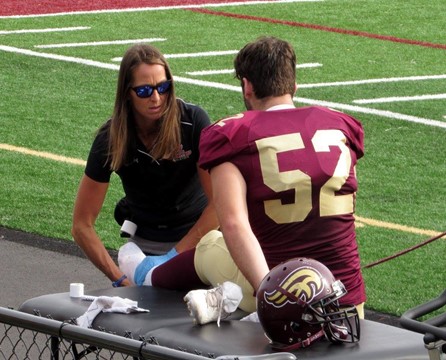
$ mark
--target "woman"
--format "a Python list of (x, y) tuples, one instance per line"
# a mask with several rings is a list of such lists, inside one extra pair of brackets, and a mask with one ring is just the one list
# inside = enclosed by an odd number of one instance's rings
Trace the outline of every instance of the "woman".
[(92, 262), (113, 282), (113, 286), (132, 285), (130, 281), (115, 264), (95, 230), (94, 226), (104, 201), (112, 172), (116, 172), (121, 179), (125, 196), (116, 206), (115, 218), (120, 225), (126, 220), (136, 225), (136, 233), (128, 240), (136, 243), (149, 257), (155, 266), (186, 250), (193, 248), (204, 234), (219, 226), (211, 200), (210, 179), (208, 173), (197, 166), (199, 155), (198, 147), (201, 130), (211, 123), (205, 111), (195, 105), (189, 104), (175, 97), (174, 84), (171, 71), (163, 55), (151, 45), (137, 44), (127, 50), (120, 66), (114, 110), (111, 118), (99, 129), (90, 151), (85, 171), (80, 183), (74, 208), (72, 232), (74, 239)]

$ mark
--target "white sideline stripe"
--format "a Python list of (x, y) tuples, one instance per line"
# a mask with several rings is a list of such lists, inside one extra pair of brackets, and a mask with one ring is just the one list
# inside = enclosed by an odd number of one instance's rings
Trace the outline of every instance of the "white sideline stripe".
[(34, 45), (35, 48), (65, 48), (73, 47), (96, 46), (109, 45), (130, 44), (144, 42), (159, 42), (168, 40), (163, 38), (146, 38), (144, 39), (135, 39), (107, 41), (94, 42), (72, 43), (56, 44), (38, 45)]
[[(197, 75), (199, 76), (204, 75), (226, 74), (230, 74), (234, 73), (234, 69), (224, 69), (222, 70), (216, 70), (198, 71), (186, 72), (186, 74), (194, 76)], [(319, 63), (308, 63), (306, 64), (302, 64), (296, 65), (296, 68), (307, 68), (320, 67), (323, 65)]]
[(240, 86), (236, 86), (219, 83), (216, 82), (206, 81), (195, 79), (187, 78), (179, 76), (174, 76), (174, 81), (178, 82), (195, 85), (206, 87), (214, 88), (233, 91), (237, 92), (241, 92), (241, 88)]
[(38, 157), (52, 160), (66, 163), (70, 164), (86, 166), (86, 161), (79, 159), (63, 156), (47, 152), (33, 150), (27, 148), (10, 145), (8, 144), (0, 143), (0, 149), (24, 154), (29, 155), (37, 156)]
[(105, 69), (115, 70), (119, 70), (119, 65), (105, 63), (92, 60), (85, 59), (68, 56), (59, 55), (55, 54), (43, 53), (30, 50), (17, 48), (15, 47), (0, 45), (0, 50), (4, 51), (9, 52), (38, 57), (57, 60), (80, 64), (85, 65), (92, 66)]
[(428, 100), (437, 100), (446, 99), (446, 94), (434, 94), (430, 95), (423, 95), (403, 97), (388, 97), (369, 99), (362, 99), (354, 100), (353, 103), (364, 104), (378, 103), (399, 102), (413, 101)]
[(230, 74), (234, 73), (234, 69), (223, 69), (221, 70), (214, 70), (196, 71), (186, 72), (187, 75), (198, 76), (211, 75), (226, 74)]
[(323, 65), (319, 63), (301, 63), (303, 64), (298, 64), (296, 65), (296, 69), (303, 68), (307, 68), (322, 67)]
[[(300, 103), (324, 106), (344, 110), (380, 116), (388, 118), (395, 119), (443, 128), (446, 128), (446, 122), (423, 118), (387, 111), (374, 109), (339, 103), (295, 97), (293, 100)], [(115, 70), (119, 70), (119, 66), (114, 64), (102, 63), (102, 62), (73, 57), (37, 52), (13, 47), (0, 45), (0, 50), (27, 55), (59, 60), (107, 69)], [(178, 76), (174, 76), (175, 81), (201, 86), (241, 92), (240, 86), (233, 86), (220, 83), (205, 81)], [(417, 76), (419, 80), (432, 79), (434, 76), (427, 76), (423, 77)], [(446, 75), (441, 75), (440, 78), (446, 78)], [(396, 79), (404, 79), (402, 78), (393, 78)], [(411, 79), (416, 78), (412, 76)]]
[(372, 79), (358, 80), (338, 82), (317, 83), (311, 84), (299, 84), (298, 87), (301, 88), (311, 88), (324, 87), (341, 86), (360, 85), (380, 83), (398, 82), (407, 81), (414, 81), (433, 80), (437, 80), (446, 79), (446, 74), (442, 74), (440, 75), (413, 76), (407, 77), (400, 77), (382, 78)]
[(228, 3), (203, 4), (195, 5), (161, 6), (163, 7), (141, 7), (137, 8), (115, 9), (102, 10), (84, 11), (64, 12), (58, 13), (44, 14), (22, 15), (18, 15), (0, 16), (0, 19), (5, 18), (21, 18), (59, 16), (89, 14), (114, 13), (128, 12), (149, 11), (176, 10), (175, 9), (199, 8), (208, 7), (223, 7), (234, 6), (257, 5), (261, 4), (282, 3), (314, 2), (323, 2), (326, 0), (270, 0), (268, 1), (251, 1)]
[[(178, 58), (186, 58), (199, 57), (214, 56), (229, 55), (233, 55), (238, 53), (238, 50), (228, 50), (224, 51), (215, 51), (203, 52), (191, 53), (169, 54), (164, 54), (165, 59)], [(114, 62), (120, 62), (122, 61), (122, 57), (116, 57), (111, 60)]]
[(239, 50), (227, 50), (225, 51), (217, 51), (203, 52), (191, 53), (173, 54), (169, 54), (165, 55), (167, 59), (168, 58), (183, 58), (198, 57), (213, 56), (228, 55), (237, 54)]
[(6, 30), (0, 31), (0, 35), (18, 34), (31, 33), (38, 33), (59, 32), (73, 31), (84, 30), (88, 30), (92, 28), (90, 27), (78, 26), (80, 27), (72, 27), (56, 28), (36, 29), (32, 29), (10, 30)]
[[(338, 109), (362, 113), (380, 116), (388, 118), (402, 120), (437, 127), (446, 128), (446, 122), (439, 121), (435, 120), (397, 113), (389, 111), (367, 108), (345, 104), (304, 98), (300, 97), (294, 97), (293, 101), (311, 105), (318, 105)], [(174, 77), (175, 81), (196, 85), (216, 88), (234, 91), (241, 92), (241, 88), (238, 86), (234, 86), (213, 82), (199, 80), (181, 77)]]
[(446, 128), (446, 122), (430, 119), (424, 118), (383, 110), (374, 109), (339, 103), (317, 100), (308, 99), (299, 97), (292, 98), (296, 102), (312, 105), (318, 105), (330, 108), (373, 115), (410, 122), (443, 128)]

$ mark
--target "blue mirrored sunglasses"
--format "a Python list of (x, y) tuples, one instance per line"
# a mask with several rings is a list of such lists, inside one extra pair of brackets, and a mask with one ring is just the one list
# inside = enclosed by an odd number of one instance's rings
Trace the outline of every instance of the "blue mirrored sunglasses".
[(162, 95), (163, 94), (167, 93), (170, 89), (172, 81), (170, 80), (166, 80), (168, 81), (161, 82), (155, 85), (143, 85), (131, 88), (134, 91), (139, 98), (147, 98), (151, 97), (155, 89), (157, 90), (158, 94)]

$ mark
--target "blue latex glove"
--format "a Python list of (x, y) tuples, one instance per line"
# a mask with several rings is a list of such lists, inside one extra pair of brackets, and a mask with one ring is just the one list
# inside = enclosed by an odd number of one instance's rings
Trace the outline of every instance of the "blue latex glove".
[(134, 277), (135, 284), (138, 286), (142, 286), (144, 281), (147, 274), (153, 267), (157, 266), (166, 262), (177, 255), (179, 254), (174, 247), (169, 252), (164, 255), (147, 256), (140, 264), (136, 267)]

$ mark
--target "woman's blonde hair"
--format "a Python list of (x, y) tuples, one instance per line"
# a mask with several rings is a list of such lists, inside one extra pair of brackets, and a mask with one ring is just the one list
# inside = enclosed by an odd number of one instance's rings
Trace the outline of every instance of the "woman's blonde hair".
[(172, 84), (170, 90), (166, 95), (167, 97), (165, 110), (160, 119), (160, 127), (159, 132), (150, 153), (154, 160), (161, 159), (172, 159), (179, 148), (181, 143), (180, 124), (180, 110), (175, 96), (174, 85), (170, 68), (166, 60), (160, 51), (151, 45), (145, 44), (136, 44), (129, 48), (124, 55), (120, 67), (114, 109), (111, 119), (109, 138), (108, 159), (112, 171), (116, 171), (127, 162), (128, 148), (133, 145), (137, 135), (137, 131), (134, 119), (129, 95), (132, 85), (132, 78), (134, 69), (139, 65), (143, 63), (148, 64), (158, 64), (164, 67), (166, 74), (167, 80), (172, 80)]

